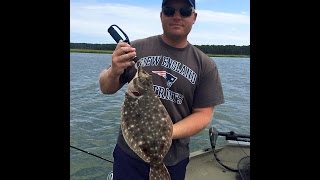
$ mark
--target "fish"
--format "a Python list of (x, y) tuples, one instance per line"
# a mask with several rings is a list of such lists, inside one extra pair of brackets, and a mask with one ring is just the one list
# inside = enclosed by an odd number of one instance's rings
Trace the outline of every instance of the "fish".
[(172, 143), (173, 124), (169, 114), (159, 98), (155, 93), (153, 89), (153, 85), (152, 76), (140, 66), (139, 66), (133, 79), (128, 84), (125, 96), (121, 111), (121, 130), (124, 138), (129, 147), (144, 161), (150, 165), (149, 180), (172, 180), (163, 160), (169, 150)]

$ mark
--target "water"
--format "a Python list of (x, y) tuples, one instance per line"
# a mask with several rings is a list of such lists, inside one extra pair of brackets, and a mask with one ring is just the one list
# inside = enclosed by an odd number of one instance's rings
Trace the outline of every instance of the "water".
[[(116, 93), (112, 95), (105, 95), (100, 92), (99, 85), (99, 76), (100, 72), (111, 64), (111, 54), (70, 53), (70, 141), (70, 145), (74, 146), (100, 156), (106, 159), (113, 161), (112, 152), (115, 145), (120, 124), (120, 112), (126, 88), (126, 85)], [(194, 151), (205, 148), (210, 147), (208, 132), (209, 127), (214, 126), (220, 131), (234, 131), (238, 133), (250, 134), (250, 58), (239, 58), (213, 57), (218, 67), (221, 79), (225, 97), (225, 103), (216, 107), (214, 118), (208, 128), (191, 138), (190, 149)], [(112, 169), (112, 164), (108, 162), (72, 148), (70, 148), (70, 179), (74, 179), (78, 180), (85, 179), (94, 179), (98, 180), (106, 179), (109, 173)], [(223, 144), (223, 140), (220, 137), (217, 142)]]

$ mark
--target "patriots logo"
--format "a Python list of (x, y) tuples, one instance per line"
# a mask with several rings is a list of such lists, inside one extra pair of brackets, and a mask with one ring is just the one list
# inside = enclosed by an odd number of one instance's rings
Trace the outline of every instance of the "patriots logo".
[(151, 71), (154, 73), (166, 79), (168, 88), (170, 88), (172, 85), (177, 79), (178, 78), (169, 73), (165, 71)]

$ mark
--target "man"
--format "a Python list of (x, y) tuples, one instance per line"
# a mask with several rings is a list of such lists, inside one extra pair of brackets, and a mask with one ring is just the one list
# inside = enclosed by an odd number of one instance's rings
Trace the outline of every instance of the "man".
[[(110, 67), (102, 71), (99, 78), (101, 91), (106, 94), (111, 94), (117, 92), (123, 85), (131, 80), (136, 72), (134, 59), (135, 55), (139, 61), (143, 61), (144, 69), (152, 76), (155, 92), (159, 97), (166, 108), (173, 122), (173, 127), (172, 144), (164, 160), (172, 180), (183, 180), (185, 177), (186, 167), (189, 161), (189, 145), (190, 137), (200, 132), (210, 123), (214, 113), (214, 107), (224, 102), (223, 92), (217, 67), (212, 59), (188, 42), (187, 38), (197, 17), (195, 10), (195, 0), (163, 0), (160, 15), (163, 30), (163, 34), (134, 41), (130, 45), (123, 42), (118, 43), (112, 57), (112, 63)], [(149, 166), (134, 153), (127, 145), (120, 131), (117, 143), (113, 153), (114, 157), (113, 175), (115, 180), (122, 179), (149, 179)]]

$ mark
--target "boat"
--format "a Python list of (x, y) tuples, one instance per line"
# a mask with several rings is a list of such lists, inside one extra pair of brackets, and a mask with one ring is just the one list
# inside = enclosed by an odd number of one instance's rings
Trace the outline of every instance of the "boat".
[[(186, 175), (185, 180), (210, 180), (214, 179), (219, 180), (250, 180), (250, 135), (242, 134), (235, 133), (234, 131), (224, 132), (220, 132), (214, 127), (209, 128), (209, 134), (211, 147), (209, 147), (190, 153), (190, 160), (186, 170)], [(112, 161), (103, 158), (99, 156), (75, 147), (70, 145), (71, 147), (104, 160), (113, 163)], [(226, 144), (215, 146), (218, 144), (217, 140), (219, 136), (225, 136)], [(113, 180), (113, 175), (111, 170), (108, 175), (106, 179), (109, 180)]]
[[(221, 180), (250, 180), (250, 135), (238, 134), (232, 131), (228, 132), (219, 132), (216, 128), (212, 127), (209, 130), (210, 141), (211, 147), (190, 153), (190, 161), (187, 167), (185, 180), (210, 180), (214, 179)], [(218, 136), (225, 136), (226, 141), (227, 143), (222, 146), (216, 148), (216, 141)]]

